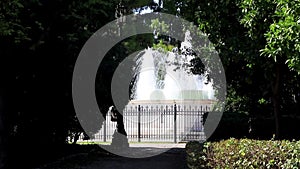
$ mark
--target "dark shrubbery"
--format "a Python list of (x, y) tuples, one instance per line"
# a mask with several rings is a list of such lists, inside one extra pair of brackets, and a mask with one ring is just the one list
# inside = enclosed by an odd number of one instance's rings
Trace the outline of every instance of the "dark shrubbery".
[(220, 122), (217, 128), (213, 134), (209, 139), (209, 141), (217, 141), (223, 139), (229, 139), (230, 137), (239, 138), (244, 138), (249, 136), (249, 122), (248, 124), (249, 119), (248, 115), (242, 113), (238, 113), (224, 112), (224, 113)]
[[(225, 112), (224, 113), (221, 120), (218, 126), (213, 134), (208, 141), (217, 141), (231, 138), (231, 137), (240, 139), (244, 138), (259, 139), (270, 139), (275, 132), (275, 125), (274, 118), (270, 117), (259, 117), (251, 118), (251, 122), (249, 116), (243, 113)], [(300, 127), (300, 116), (282, 116), (280, 119), (280, 136), (279, 134), (280, 139), (286, 139), (290, 140), (295, 139), (300, 139), (300, 130), (295, 130)]]
[(255, 168), (283, 168), (287, 169), (300, 168), (300, 141), (290, 141), (284, 140), (280, 141), (268, 140), (234, 139), (230, 139), (217, 142), (207, 142), (202, 145), (197, 142), (191, 142), (186, 145), (187, 156), (188, 167), (194, 169), (199, 168)]

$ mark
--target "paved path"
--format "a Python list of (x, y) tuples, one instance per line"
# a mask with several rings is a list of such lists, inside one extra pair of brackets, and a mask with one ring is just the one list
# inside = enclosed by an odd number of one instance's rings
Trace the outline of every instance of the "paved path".
[[(84, 167), (84, 169), (187, 169), (186, 164), (185, 144), (148, 144), (133, 144), (129, 146), (133, 149), (138, 148), (140, 153), (141, 151), (145, 153), (152, 153), (158, 150), (160, 151), (165, 148), (166, 152), (165, 152), (156, 156), (144, 158), (129, 158), (117, 156), (113, 157), (105, 157), (95, 161), (91, 162), (88, 166)], [(173, 146), (175, 148), (168, 149)]]
[[(95, 154), (90, 157), (87, 153), (75, 154), (62, 159), (55, 162), (44, 165), (35, 169), (187, 169), (186, 165), (186, 161), (185, 144), (167, 144), (163, 143), (159, 144), (147, 143), (137, 143), (129, 145), (131, 146), (122, 152), (127, 155), (127, 157), (114, 155), (107, 155), (103, 156), (100, 152), (99, 156)], [(102, 145), (102, 147), (106, 149), (110, 148), (110, 145)], [(140, 157), (138, 158), (127, 158), (131, 156), (132, 157)], [(144, 156), (146, 158), (140, 158)]]

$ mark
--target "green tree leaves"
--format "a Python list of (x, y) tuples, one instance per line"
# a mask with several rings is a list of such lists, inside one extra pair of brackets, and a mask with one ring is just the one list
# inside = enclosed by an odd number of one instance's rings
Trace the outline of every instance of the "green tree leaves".
[(300, 1), (298, 0), (293, 1), (285, 0), (267, 1), (243, 0), (240, 6), (242, 9), (243, 14), (241, 22), (248, 30), (249, 36), (253, 39), (259, 38), (258, 35), (264, 34), (264, 38), (266, 42), (265, 46), (260, 51), (261, 55), (273, 58), (276, 63), (279, 58), (285, 62), (291, 70), (294, 70), (300, 72), (300, 61), (299, 57), (300, 51), (300, 43), (299, 39), (300, 31)]
[(5, 38), (11, 39), (14, 43), (19, 43), (23, 40), (29, 40), (27, 33), (27, 32), (29, 28), (21, 24), (20, 14), (24, 7), (22, 3), (18, 0), (7, 0), (9, 1), (2, 2), (0, 5), (0, 37)]

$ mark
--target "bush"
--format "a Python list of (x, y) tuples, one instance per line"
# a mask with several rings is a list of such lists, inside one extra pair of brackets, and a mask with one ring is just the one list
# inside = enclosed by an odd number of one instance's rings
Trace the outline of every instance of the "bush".
[(209, 141), (218, 141), (224, 139), (228, 139), (231, 137), (238, 138), (242, 138), (249, 137), (249, 125), (248, 120), (249, 122), (249, 116), (245, 114), (241, 113), (225, 112), (224, 113), (218, 126), (215, 131), (209, 139)]
[(205, 153), (202, 151), (200, 150), (203, 150), (203, 145), (196, 141), (192, 141), (192, 142), (187, 143), (186, 147), (187, 159), (187, 164), (189, 168), (194, 169), (201, 168), (205, 168), (206, 164), (206, 162)]
[[(287, 169), (300, 168), (300, 141), (290, 141), (284, 140), (280, 141), (268, 140), (234, 139), (230, 139), (217, 142), (208, 142), (202, 145), (196, 146), (192, 146), (189, 142), (186, 147), (188, 156), (187, 158), (188, 166), (193, 169), (200, 168), (257, 168), (282, 168)], [(195, 156), (190, 156), (193, 154)]]

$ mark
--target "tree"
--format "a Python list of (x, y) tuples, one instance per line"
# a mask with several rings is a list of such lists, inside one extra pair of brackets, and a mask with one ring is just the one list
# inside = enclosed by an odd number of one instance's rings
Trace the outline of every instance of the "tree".
[[(272, 91), (273, 93), (272, 98), (274, 113), (276, 128), (276, 137), (279, 137), (279, 125), (281, 98), (281, 92), (285, 82), (283, 82), (285, 73), (292, 73), (294, 72), (285, 71), (287, 65), (290, 71), (299, 71), (300, 60), (299, 56), (300, 52), (300, 43), (298, 40), (300, 33), (300, 17), (299, 15), (300, 5), (299, 1), (288, 1), (284, 0), (270, 1), (255, 1), (245, 0), (241, 2), (242, 13), (243, 13), (241, 21), (248, 30), (248, 36), (253, 40), (262, 42), (263, 47), (257, 48), (264, 57), (274, 58), (274, 61), (267, 62), (274, 66), (273, 67), (274, 76), (272, 82)], [(297, 79), (297, 77), (290, 77), (293, 79)]]
[[(0, 90), (1, 106), (1, 120), (6, 122), (0, 124), (5, 124), (5, 132), (1, 132), (1, 139), (6, 136), (9, 137), (9, 146), (4, 146), (15, 156), (19, 156), (10, 159), (16, 160), (21, 159), (28, 163), (26, 156), (31, 156), (23, 153), (32, 153), (34, 159), (40, 153), (48, 154), (51, 148), (45, 149), (41, 146), (56, 148), (56, 146), (66, 144), (69, 131), (78, 129), (71, 97), (73, 67), (79, 52), (85, 42), (92, 33), (108, 22), (114, 19), (115, 6), (119, 2), (115, 1), (106, 2), (101, 0), (81, 2), (67, 1), (31, 1), (21, 2), (17, 0), (10, 0), (0, 4), (0, 33), (1, 77)], [(34, 153), (43, 149), (45, 152)], [(11, 164), (17, 165), (13, 160)]]
[[(236, 102), (227, 106), (227, 111), (230, 106), (243, 104), (243, 111), (248, 114), (254, 119), (262, 115), (270, 116), (269, 112), (271, 105), (273, 109), (273, 116), (275, 120), (275, 134), (279, 138), (279, 127), (280, 111), (285, 105), (281, 103), (290, 100), (295, 94), (296, 96), (300, 93), (296, 84), (299, 78), (291, 69), (297, 69), (297, 64), (290, 64), (290, 70), (285, 63), (297, 63), (299, 49), (291, 50), (287, 46), (297, 45), (297, 30), (298, 28), (296, 23), (298, 19), (296, 13), (297, 5), (291, 10), (283, 8), (288, 4), (285, 4), (281, 1), (274, 2), (268, 1), (254, 1), (248, 0), (242, 1), (238, 0), (234, 1), (217, 0), (213, 1), (205, 1), (195, 2), (191, 1), (185, 2), (193, 4), (195, 10), (193, 14), (184, 17), (196, 16), (200, 30), (206, 33), (218, 52), (225, 68), (229, 95), (237, 99), (229, 98), (230, 103)], [(291, 89), (289, 94), (281, 94), (288, 82), (293, 82), (294, 86), (289, 85)], [(276, 29), (276, 23), (284, 25), (286, 29)], [(275, 12), (283, 9), (290, 12), (288, 17), (282, 12)], [(276, 56), (277, 52), (284, 49), (285, 55)], [(180, 13), (188, 13), (185, 11), (181, 11), (185, 8), (181, 8)], [(273, 56), (270, 58), (260, 56), (262, 55)], [(279, 19), (284, 20), (288, 20), (285, 24)], [(294, 55), (287, 55), (291, 53), (297, 53)], [(289, 30), (290, 34), (286, 35)], [(239, 71), (235, 71), (238, 67)], [(293, 3), (288, 5), (290, 7)], [(281, 48), (277, 47), (279, 44)]]
[(273, 22), (267, 27), (269, 28), (264, 35), (266, 42), (265, 48), (261, 49), (261, 54), (267, 57), (272, 57), (276, 63), (278, 59), (282, 59), (288, 65), (289, 69), (300, 72), (300, 61), (299, 57), (300, 47), (300, 43), (298, 39), (300, 32), (300, 26), (299, 28), (300, 20), (299, 12), (300, 8), (300, 0), (292, 1), (282, 0), (278, 0), (274, 2), (269, 2), (258, 4), (253, 3), (249, 5), (249, 1), (244, 1), (242, 6), (246, 17), (243, 18), (243, 22), (250, 32), (252, 32), (254, 28), (251, 28), (251, 20), (254, 20), (256, 16), (254, 15), (249, 15), (249, 13), (255, 13), (261, 8), (266, 8), (266, 6), (276, 6), (274, 12), (264, 16), (265, 20), (270, 20)]
[(9, 106), (7, 106), (9, 95), (8, 89), (10, 85), (11, 79), (8, 75), (6, 67), (8, 61), (10, 61), (11, 54), (10, 51), (16, 49), (11, 45), (16, 44), (20, 44), (28, 39), (28, 28), (21, 24), (20, 17), (20, 11), (24, 8), (19, 0), (11, 0), (0, 3), (0, 47), (1, 45), (0, 52), (0, 75), (1, 79), (0, 88), (0, 168), (4, 168), (7, 167), (9, 144), (8, 135), (9, 137), (9, 131), (10, 125), (8, 121), (9, 117)]

